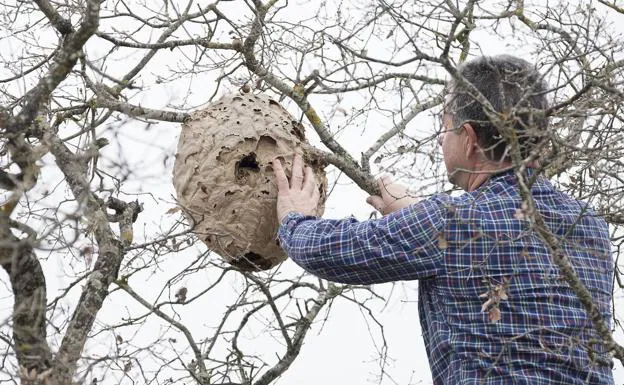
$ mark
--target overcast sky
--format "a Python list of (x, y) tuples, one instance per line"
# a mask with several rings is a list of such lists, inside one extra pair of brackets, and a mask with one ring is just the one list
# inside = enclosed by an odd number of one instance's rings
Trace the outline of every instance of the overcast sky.
[[(379, 358), (384, 349), (378, 327), (362, 309), (347, 300), (334, 302), (325, 323), (322, 315), (313, 326), (299, 356), (277, 384), (318, 385), (377, 383), (381, 372)], [(170, 179), (181, 125), (170, 123), (160, 123), (147, 127), (145, 123), (131, 120), (122, 123), (112, 123), (100, 135), (109, 137), (113, 144), (103, 149), (102, 159), (112, 170), (117, 159), (124, 159), (132, 171), (124, 190), (135, 192), (127, 197), (140, 200), (146, 206), (136, 225), (137, 233), (135, 240), (151, 239), (158, 230), (168, 228), (179, 218), (179, 214), (167, 214), (167, 210), (175, 207), (175, 193)], [(371, 300), (368, 304), (373, 314), (382, 325), (386, 339), (388, 357), (383, 384), (431, 384), (431, 377), (423, 342), (417, 310), (417, 281), (394, 284), (380, 285), (375, 289), (389, 300)], [(229, 275), (226, 281), (202, 302), (177, 309), (179, 319), (199, 338), (209, 335), (244, 285), (242, 277)], [(133, 102), (156, 108), (183, 104), (188, 107), (204, 104), (215, 87), (214, 76), (200, 73), (190, 81), (186, 78), (163, 87), (154, 86), (135, 96)], [(161, 292), (169, 280), (206, 249), (199, 245), (171, 255), (156, 266), (133, 276), (129, 282), (147, 300), (173, 298), (173, 293)], [(364, 201), (367, 195), (341, 175), (326, 205), (326, 217), (337, 218), (352, 215), (361, 219), (368, 218), (372, 210)], [(60, 289), (70, 284), (87, 267), (62, 253), (48, 255), (42, 252), (49, 290), (48, 299), (53, 299)], [(366, 121), (366, 130), (359, 127), (346, 127), (339, 136), (341, 143), (355, 156), (369, 147), (379, 134), (392, 125), (386, 116), (372, 114)], [(531, 61), (530, 48), (524, 53), (514, 42), (514, 34), (477, 30), (472, 38), (478, 42), (472, 53), (492, 54), (511, 53)], [(191, 359), (180, 332), (164, 328), (162, 322), (152, 318), (140, 329), (119, 329), (126, 340), (136, 347), (149, 346), (157, 336), (176, 337), (175, 348)], [(114, 292), (108, 299), (98, 318), (98, 328), (120, 323), (123, 316), (143, 314), (145, 310), (123, 292)], [(254, 352), (271, 362), (283, 346), (264, 331), (263, 319), (259, 316), (246, 335), (244, 344), (247, 352)], [(215, 279), (216, 271), (204, 271), (185, 277), (172, 287), (187, 286), (190, 293)], [(90, 339), (87, 349), (88, 354), (107, 353), (114, 343), (111, 332), (105, 332)], [(51, 158), (46, 158), (42, 179), (36, 188), (41, 194), (60, 177)], [(150, 64), (148, 78), (175, 66), (179, 59), (174, 53), (161, 55), (158, 61)], [(426, 113), (410, 123), (406, 132), (415, 133), (435, 131), (433, 117)], [(292, 2), (281, 17), (294, 19), (309, 15), (311, 2)], [(7, 289), (0, 288), (0, 323), (9, 317), (12, 301)], [(303, 271), (288, 260), (277, 269), (279, 278), (295, 277)], [(345, 97), (340, 104), (347, 112), (358, 111), (362, 98), (354, 95)], [(127, 59), (109, 63), (109, 70), (123, 73), (135, 57), (128, 55)], [(624, 298), (619, 291), (615, 307), (617, 318), (624, 319)], [(238, 0), (223, 6), (235, 11), (238, 6), (241, 16), (249, 10)], [(332, 97), (311, 99), (322, 108), (336, 102)], [(615, 372), (617, 384), (624, 384), (624, 372), (618, 362)], [(79, 292), (75, 289), (65, 301), (65, 310), (70, 309)], [(93, 45), (87, 46), (94, 55), (106, 47)], [(310, 141), (320, 147), (318, 139), (308, 127)], [(116, 374), (111, 373), (102, 384), (114, 384)], [(369, 53), (383, 52), (383, 47), (369, 46)], [(329, 168), (330, 185), (339, 174)], [(59, 191), (48, 199), (51, 203), (66, 191)], [(286, 104), (290, 111), (298, 116), (296, 106)], [(68, 316), (60, 311), (52, 316), (58, 319)], [(341, 124), (340, 117), (334, 117), (333, 126)], [(617, 333), (617, 340), (624, 343), (624, 335)], [(131, 377), (123, 377), (122, 383), (131, 383)], [(358, 4), (353, 0), (342, 0), (344, 4)], [(141, 265), (140, 258), (129, 263)], [(62, 209), (70, 212), (74, 209), (67, 206)], [(158, 365), (142, 362), (147, 367)], [(375, 174), (385, 170), (373, 169)]]

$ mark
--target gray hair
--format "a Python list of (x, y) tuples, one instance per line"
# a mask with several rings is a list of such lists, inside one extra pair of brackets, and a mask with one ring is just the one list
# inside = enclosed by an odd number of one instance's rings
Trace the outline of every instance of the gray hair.
[[(497, 161), (510, 160), (508, 141), (504, 132), (499, 129), (502, 122), (506, 127), (514, 130), (519, 144), (522, 157), (527, 157), (529, 153), (540, 141), (548, 125), (548, 118), (543, 112), (549, 107), (546, 95), (548, 88), (541, 75), (528, 61), (509, 55), (479, 57), (461, 64), (458, 68), (459, 75), (487, 99), (494, 111), (507, 117), (494, 123), (488, 115), (487, 111), (469, 86), (454, 78), (449, 84), (448, 90), (450, 96), (445, 107), (447, 112), (452, 116), (454, 126), (459, 127), (469, 122), (475, 130), (479, 144), (484, 150), (487, 157), (491, 160)], [(535, 110), (543, 111), (537, 114)]]

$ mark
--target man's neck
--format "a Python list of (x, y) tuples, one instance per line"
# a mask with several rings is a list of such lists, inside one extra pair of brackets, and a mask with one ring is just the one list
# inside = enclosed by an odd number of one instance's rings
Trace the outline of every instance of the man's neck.
[(484, 162), (477, 164), (476, 169), (472, 172), (468, 173), (468, 178), (466, 191), (470, 192), (475, 190), (488, 180), (492, 175), (511, 168), (512, 164), (509, 162)]

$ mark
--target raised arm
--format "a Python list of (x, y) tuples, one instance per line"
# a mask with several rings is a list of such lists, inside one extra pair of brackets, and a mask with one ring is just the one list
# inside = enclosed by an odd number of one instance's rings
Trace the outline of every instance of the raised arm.
[(412, 204), (379, 219), (360, 222), (352, 218), (340, 220), (327, 220), (316, 217), (310, 207), (316, 207), (317, 202), (310, 189), (299, 159), (295, 159), (290, 184), (287, 179), (279, 162), (274, 163), (279, 192), (278, 197), (278, 216), (282, 219), (278, 235), (281, 247), (288, 253), (290, 258), (310, 273), (332, 281), (353, 284), (367, 284), (401, 280), (412, 280), (436, 275), (442, 267), (443, 251), (439, 246), (438, 239), (444, 227), (445, 209), (437, 199), (431, 199)]
[(329, 220), (306, 216), (291, 212), (284, 219), (278, 233), (280, 243), (291, 259), (307, 271), (319, 277), (338, 282), (352, 284), (368, 284), (402, 280), (413, 280), (437, 275), (443, 267), (443, 250), (439, 246), (439, 235), (445, 225), (441, 208), (431, 200), (425, 200), (379, 219), (360, 222), (352, 218), (337, 220)]

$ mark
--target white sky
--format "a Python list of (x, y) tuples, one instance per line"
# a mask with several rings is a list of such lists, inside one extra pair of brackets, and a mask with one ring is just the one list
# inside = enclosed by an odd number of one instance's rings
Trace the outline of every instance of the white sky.
[[(312, 328), (298, 358), (278, 383), (303, 385), (376, 383), (380, 372), (378, 359), (381, 343), (376, 325), (348, 300), (334, 302), (326, 323), (322, 315)], [(145, 131), (145, 123), (129, 121), (120, 130), (114, 129), (101, 134), (110, 137), (113, 144), (105, 148), (102, 155), (102, 162), (112, 163), (117, 159), (125, 159), (135, 172), (125, 187), (124, 191), (135, 191), (145, 208), (136, 225), (136, 240), (153, 237), (159, 228), (166, 229), (178, 218), (165, 212), (175, 206), (171, 172), (180, 129), (178, 124), (160, 123)], [(431, 378), (417, 314), (417, 282), (378, 285), (377, 292), (389, 297), (389, 301), (370, 301), (370, 308), (383, 325), (390, 359), (386, 368), (388, 377), (384, 379), (383, 384), (431, 384)], [(242, 278), (230, 275), (226, 281), (199, 303), (177, 308), (179, 318), (199, 340), (208, 335), (218, 323), (223, 313), (243, 285)], [(214, 83), (208, 75), (200, 75), (191, 82), (185, 81), (160, 87), (154, 86), (131, 101), (156, 108), (183, 102), (188, 106), (202, 105), (213, 91)], [(157, 266), (132, 277), (129, 284), (147, 300), (154, 300), (173, 275), (193, 260), (206, 249), (200, 245), (169, 256)], [(326, 204), (326, 217), (337, 218), (352, 215), (366, 219), (372, 210), (364, 201), (367, 195), (343, 177)], [(67, 286), (81, 269), (77, 261), (64, 254), (53, 254), (43, 261), (47, 277), (50, 301), (55, 297), (59, 289)], [(365, 132), (359, 127), (346, 128), (340, 136), (341, 143), (354, 155), (366, 150), (382, 131), (392, 125), (387, 117), (370, 115)], [(106, 302), (98, 318), (98, 327), (119, 323), (126, 313), (143, 314), (144, 310), (124, 293), (115, 292)], [(121, 328), (123, 338), (138, 346), (149, 346), (161, 333), (179, 340), (173, 344), (181, 350), (186, 349), (181, 332), (163, 330), (162, 323), (152, 319), (136, 332)], [(474, 50), (485, 54), (512, 53), (518, 55), (528, 54), (518, 50), (513, 35), (494, 34), (486, 30), (477, 30), (472, 38), (480, 43)], [(248, 334), (244, 345), (248, 352), (254, 351), (270, 362), (283, 347), (263, 331), (261, 319), (255, 319), (256, 324)], [(157, 62), (151, 63), (145, 79), (173, 68), (180, 59), (166, 49)], [(204, 271), (182, 279), (174, 288), (184, 285), (189, 288), (189, 297), (196, 289), (215, 279), (215, 271)], [(89, 341), (88, 353), (106, 352), (115, 342), (109, 331)], [(309, 14), (310, 3), (291, 1), (288, 11), (281, 16), (295, 19)], [(10, 316), (11, 298), (4, 290), (0, 292), (0, 324)], [(47, 166), (37, 189), (41, 192), (59, 178), (53, 167)], [(408, 132), (417, 132), (432, 126), (431, 116), (424, 114), (409, 125)], [(278, 268), (280, 277), (294, 277), (302, 273), (300, 268), (288, 261)], [(110, 72), (124, 73), (136, 57), (128, 56), (123, 60), (110, 63), (108, 68)], [(349, 96), (340, 103), (347, 111), (358, 110), (363, 100), (356, 96)], [(315, 97), (314, 101), (321, 111), (327, 111), (335, 99)], [(74, 290), (65, 302), (65, 315), (62, 311), (57, 314), (63, 319), (79, 291)], [(624, 319), (623, 298), (620, 292), (616, 308), (619, 319)], [(616, 363), (616, 384), (624, 384), (624, 370)], [(246, 7), (238, 0), (225, 5), (246, 13)], [(115, 373), (109, 372), (103, 384), (116, 384)], [(318, 139), (309, 131), (312, 143), (318, 145)], [(384, 48), (368, 47), (369, 54)], [(356, 0), (344, 0), (343, 4), (358, 4)], [(619, 332), (616, 339), (623, 344), (624, 336)], [(333, 126), (341, 125), (340, 117), (336, 117)], [(90, 46), (91, 52), (98, 52), (99, 47)], [(120, 380), (129, 384), (132, 380), (127, 377)], [(131, 371), (131, 376), (136, 379), (140, 374)], [(289, 110), (298, 113), (290, 103)], [(53, 159), (47, 159), (45, 164), (50, 165)], [(330, 179), (335, 178), (335, 173), (329, 173)], [(141, 362), (149, 368), (150, 362)], [(141, 260), (132, 263), (140, 266)]]

